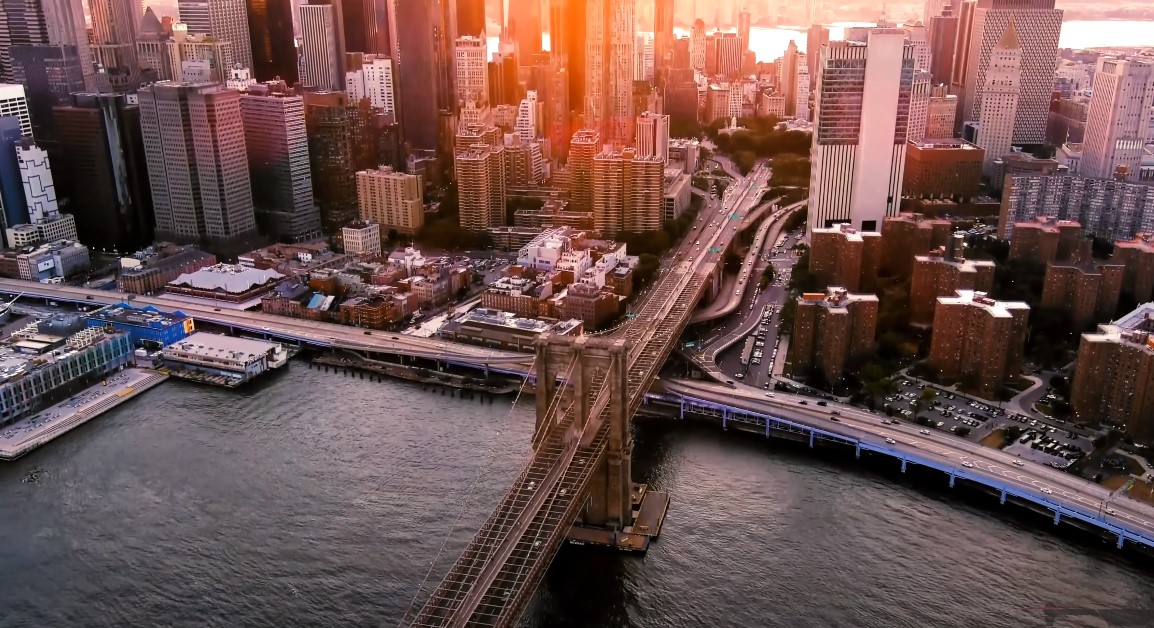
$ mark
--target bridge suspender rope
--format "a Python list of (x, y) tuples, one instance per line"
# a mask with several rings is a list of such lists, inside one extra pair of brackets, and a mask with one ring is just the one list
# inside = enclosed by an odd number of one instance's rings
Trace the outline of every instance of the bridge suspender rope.
[[(417, 600), (420, 596), (424, 587), (440, 559), (448, 542), (452, 537), (465, 513), (469, 507), (479, 479), (485, 475), (492, 463), (496, 446), (501, 439), (494, 437), (486, 453), (484, 461), (471, 481), (461, 500), (461, 506), (457, 513), (449, 530), (446, 534), (411, 600), (403, 613), (400, 625), (404, 626), (409, 619)], [(495, 436), (499, 436), (510, 421), (528, 381), (528, 375), (523, 380), (509, 410), (501, 422)], [(535, 355), (529, 372), (532, 372), (536, 362)]]

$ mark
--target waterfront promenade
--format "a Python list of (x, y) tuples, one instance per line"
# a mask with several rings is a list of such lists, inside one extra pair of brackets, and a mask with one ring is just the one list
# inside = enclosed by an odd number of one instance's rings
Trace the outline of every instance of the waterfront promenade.
[(13, 460), (48, 442), (164, 381), (168, 375), (150, 369), (128, 368), (108, 376), (101, 382), (28, 418), (0, 428), (0, 460)]

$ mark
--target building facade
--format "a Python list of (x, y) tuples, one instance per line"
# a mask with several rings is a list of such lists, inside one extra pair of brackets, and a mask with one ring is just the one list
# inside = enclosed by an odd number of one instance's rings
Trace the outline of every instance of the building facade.
[(375, 224), (387, 231), (391, 230), (410, 236), (415, 235), (424, 224), (424, 205), (423, 198), (424, 184), (422, 176), (395, 172), (391, 167), (383, 166), (376, 169), (357, 172), (357, 189), (361, 220)]
[(909, 108), (914, 69), (913, 49), (905, 44), (905, 33), (899, 29), (870, 30), (868, 43), (832, 42), (825, 48), (818, 85), (811, 159), (809, 225), (811, 229), (846, 221), (861, 231), (878, 231), (885, 216), (898, 214), (907, 142)]
[(965, 388), (969, 388), (986, 398), (992, 398), (1006, 381), (1020, 373), (1028, 325), (1029, 306), (1022, 302), (1002, 302), (990, 298), (980, 291), (959, 290), (956, 296), (937, 297), (930, 351), (927, 364), (937, 371), (941, 379), (956, 380)]
[(910, 142), (907, 149), (902, 194), (907, 198), (968, 200), (978, 195), (981, 183), (982, 169), (986, 153), (982, 148), (960, 139), (926, 139), (922, 142)]
[(962, 251), (964, 240), (961, 234), (955, 234), (948, 240), (947, 245), (926, 255), (914, 256), (909, 302), (910, 324), (918, 326), (936, 326), (936, 308), (939, 297), (946, 297), (963, 290), (987, 293), (993, 288), (995, 265), (992, 261), (964, 259)]
[(1146, 152), (1145, 144), (1149, 139), (1152, 109), (1154, 105), (1154, 61), (1146, 59), (1120, 60), (1106, 57), (1099, 59), (1088, 110), (1080, 174), (1087, 177), (1110, 178), (1117, 172), (1121, 179), (1138, 180), (1141, 163)]
[(825, 229), (814, 229), (810, 235), (809, 272), (817, 277), (819, 285), (840, 286), (852, 292), (871, 292), (875, 290), (882, 252), (882, 238), (879, 232), (860, 232), (845, 223)]
[(806, 293), (797, 298), (793, 332), (790, 342), (788, 362), (790, 376), (812, 380), (816, 370), (828, 383), (840, 382), (851, 359), (868, 354), (874, 346), (878, 309), (878, 298), (872, 294), (854, 294), (841, 287), (829, 287), (825, 293)]

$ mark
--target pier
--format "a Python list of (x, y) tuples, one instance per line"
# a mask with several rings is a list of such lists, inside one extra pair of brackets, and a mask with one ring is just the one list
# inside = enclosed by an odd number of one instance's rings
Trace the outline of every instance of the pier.
[(168, 375), (151, 369), (127, 368), (109, 376), (101, 382), (32, 416), (0, 428), (0, 460), (13, 460), (60, 436), (166, 380)]

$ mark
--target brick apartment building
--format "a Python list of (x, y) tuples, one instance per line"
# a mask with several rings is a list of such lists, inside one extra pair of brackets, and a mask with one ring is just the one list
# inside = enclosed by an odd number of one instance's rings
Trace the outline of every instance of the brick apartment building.
[(789, 372), (793, 377), (806, 378), (814, 368), (819, 369), (828, 382), (837, 382), (843, 377), (848, 362), (853, 358), (869, 352), (874, 347), (879, 299), (874, 294), (853, 294), (840, 287), (829, 287), (825, 293), (808, 293), (798, 296), (793, 331), (789, 347)]
[(828, 228), (816, 228), (811, 231), (810, 239), (809, 270), (817, 278), (819, 285), (840, 286), (852, 293), (875, 291), (882, 247), (881, 234), (876, 232), (860, 232), (848, 224), (839, 224)]
[(993, 396), (1006, 380), (1020, 372), (1022, 362), (1029, 315), (1029, 306), (1022, 302), (999, 302), (973, 290), (958, 290), (956, 296), (937, 298), (930, 352), (927, 364), (938, 371), (941, 378), (963, 382), (968, 379), (980, 394), (988, 398)]

